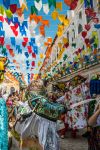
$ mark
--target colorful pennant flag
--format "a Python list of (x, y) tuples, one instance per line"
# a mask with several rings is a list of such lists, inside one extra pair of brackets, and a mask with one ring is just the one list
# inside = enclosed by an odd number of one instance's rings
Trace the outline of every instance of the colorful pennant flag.
[(3, 0), (3, 4), (8, 10), (10, 5), (10, 0)]
[(86, 8), (93, 8), (93, 0), (84, 0), (85, 9)]
[(37, 1), (39, 2), (35, 1), (34, 2), (35, 6), (38, 11), (40, 11), (42, 7), (42, 0)]
[(35, 14), (38, 15), (38, 11), (35, 6), (31, 6), (31, 14)]
[(4, 15), (4, 13), (5, 11), (3, 6), (0, 6), (0, 14)]
[(43, 10), (45, 14), (48, 14), (50, 10), (49, 7), (48, 3), (44, 4), (43, 5)]
[(61, 12), (62, 10), (62, 2), (56, 2), (56, 9), (60, 9)]
[(8, 9), (9, 10), (5, 10), (6, 16), (9, 18), (13, 17), (12, 16), (12, 12)]
[(32, 53), (32, 58), (36, 58), (36, 54), (34, 53)]
[(17, 8), (17, 4), (11, 4), (10, 6), (10, 10), (13, 14), (16, 13)]

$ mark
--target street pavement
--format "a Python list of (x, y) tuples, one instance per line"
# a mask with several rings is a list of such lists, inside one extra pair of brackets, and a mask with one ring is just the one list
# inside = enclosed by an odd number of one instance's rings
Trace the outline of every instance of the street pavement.
[[(79, 133), (76, 138), (72, 138), (70, 132), (69, 132), (65, 135), (67, 136), (63, 139), (60, 139), (60, 150), (88, 150), (88, 146), (87, 139), (82, 137)], [(9, 150), (20, 150), (14, 145), (18, 145), (14, 143), (16, 143), (17, 142), (13, 141), (13, 147)]]
[(80, 137), (75, 138), (77, 139), (70, 138), (66, 138), (61, 140), (60, 144), (61, 146), (61, 150), (88, 150), (87, 139)]

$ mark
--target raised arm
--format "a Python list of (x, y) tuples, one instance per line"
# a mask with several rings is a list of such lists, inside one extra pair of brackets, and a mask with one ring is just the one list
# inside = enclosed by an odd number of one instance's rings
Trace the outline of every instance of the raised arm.
[(99, 117), (100, 113), (100, 103), (97, 110), (90, 118), (89, 117), (88, 123), (91, 127), (92, 126), (96, 124), (97, 122), (97, 118)]

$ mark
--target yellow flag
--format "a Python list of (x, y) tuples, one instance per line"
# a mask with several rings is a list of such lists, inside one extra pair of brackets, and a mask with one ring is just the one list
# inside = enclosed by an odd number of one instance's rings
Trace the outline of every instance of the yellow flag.
[(12, 17), (12, 12), (8, 9), (9, 10), (5, 10), (6, 14), (7, 17), (10, 18)]
[(65, 44), (68, 43), (68, 39), (64, 37), (63, 40), (64, 45)]
[(43, 59), (44, 58), (44, 54), (40, 53), (40, 58)]
[(65, 19), (65, 15), (61, 14), (58, 15), (58, 19), (59, 19), (61, 23), (63, 23)]
[(57, 36), (59, 37), (63, 35), (63, 32), (57, 32)]
[(62, 2), (56, 2), (56, 8), (61, 10), (59, 11), (62, 11)]
[(59, 14), (58, 13), (56, 10), (54, 10), (51, 15), (54, 21), (55, 20), (57, 19)]
[(58, 32), (62, 32), (64, 30), (64, 26), (59, 24), (58, 27)]
[(25, 8), (27, 11), (28, 9), (28, 8), (26, 4), (24, 2), (21, 7), (23, 12)]
[(62, 43), (58, 43), (58, 47), (61, 48), (62, 47)]
[(63, 22), (65, 26), (68, 26), (69, 24), (69, 19), (64, 19), (64, 22)]
[(40, 60), (38, 63), (38, 67), (40, 67), (42, 63)]
[(60, 60), (64, 51), (65, 51), (65, 48), (62, 48), (58, 55), (58, 60)]
[(0, 61), (0, 70), (4, 70), (4, 63)]
[(62, 36), (64, 28), (64, 26), (62, 25), (58, 25), (58, 30), (57, 34), (59, 37)]
[(0, 6), (0, 14), (4, 15), (4, 11), (5, 11), (3, 6)]

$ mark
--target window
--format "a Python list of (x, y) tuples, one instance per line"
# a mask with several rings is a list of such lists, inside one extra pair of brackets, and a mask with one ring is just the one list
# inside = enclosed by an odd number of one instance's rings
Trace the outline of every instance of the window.
[(73, 28), (72, 33), (73, 31), (73, 38), (75, 38), (75, 30)]
[(83, 29), (83, 28), (81, 24), (79, 24), (78, 27), (78, 35)]
[(79, 19), (82, 19), (82, 12), (80, 10), (79, 15)]
[(69, 42), (69, 31), (67, 31), (67, 38)]

